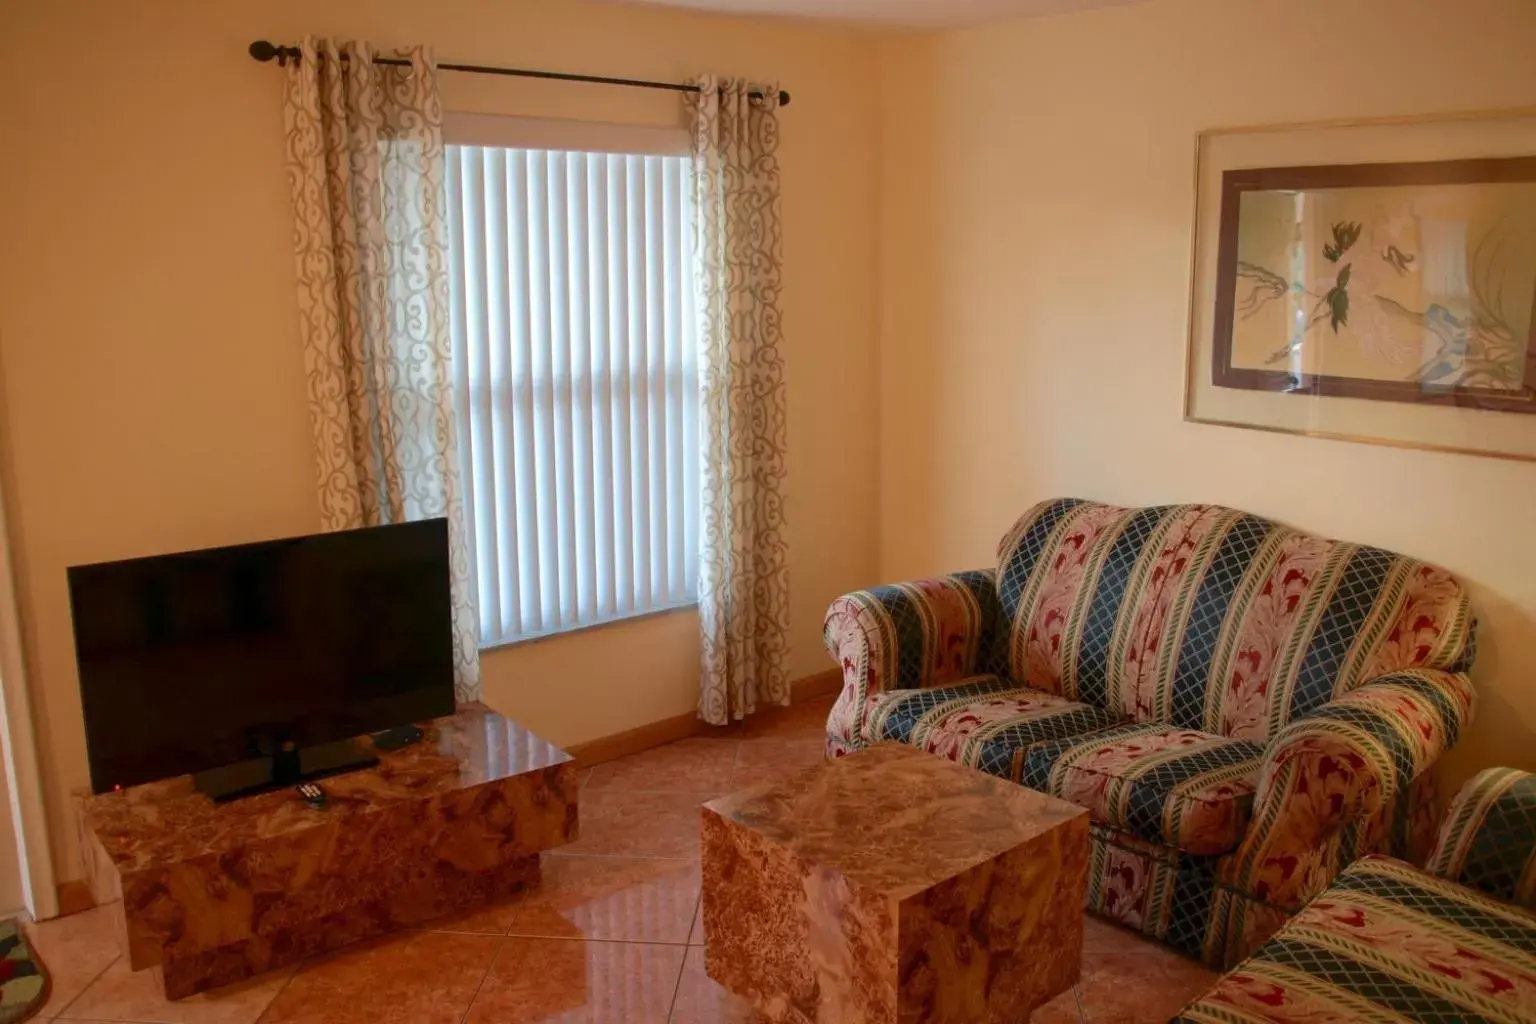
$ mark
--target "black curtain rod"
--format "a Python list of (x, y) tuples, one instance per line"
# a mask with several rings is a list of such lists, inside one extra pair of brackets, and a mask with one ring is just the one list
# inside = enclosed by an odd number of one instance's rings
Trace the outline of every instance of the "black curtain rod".
[[(436, 66), (441, 70), (564, 81), (568, 81), (685, 92), (699, 92), (699, 86), (689, 84), (575, 74), (467, 64), (440, 63)], [(255, 60), (266, 63), (275, 60), (282, 66), (290, 59), (296, 63), (301, 60), (302, 52), (299, 46), (278, 46), (266, 40), (258, 40), (249, 45), (248, 52)], [(394, 66), (410, 66), (408, 59), (374, 56), (374, 64)], [(780, 107), (790, 104), (790, 93), (780, 90), (779, 95)], [(761, 94), (753, 92), (752, 97), (761, 98)]]

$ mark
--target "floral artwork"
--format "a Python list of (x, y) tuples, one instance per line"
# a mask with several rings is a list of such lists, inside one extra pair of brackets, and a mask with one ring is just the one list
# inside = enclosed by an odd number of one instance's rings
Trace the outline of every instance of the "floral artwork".
[(1500, 411), (1536, 413), (1536, 322), (1536, 159), (1510, 158), (1411, 164), (1379, 164), (1231, 170), (1223, 175), (1212, 381), (1220, 387), (1478, 407)]

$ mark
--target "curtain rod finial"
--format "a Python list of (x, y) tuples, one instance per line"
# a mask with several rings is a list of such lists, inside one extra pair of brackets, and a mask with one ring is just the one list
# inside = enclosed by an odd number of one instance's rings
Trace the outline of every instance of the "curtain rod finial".
[(286, 65), (287, 59), (300, 60), (302, 50), (296, 46), (278, 46), (267, 40), (256, 40), (249, 45), (248, 52), (253, 59), (263, 63), (270, 62), (276, 59), (280, 65)]

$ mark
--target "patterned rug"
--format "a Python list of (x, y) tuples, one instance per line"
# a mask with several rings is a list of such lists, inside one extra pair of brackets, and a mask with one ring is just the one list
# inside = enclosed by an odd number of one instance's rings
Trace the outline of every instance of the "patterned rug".
[(15, 1024), (28, 1018), (40, 1010), (47, 998), (49, 987), (48, 973), (15, 920), (0, 923), (0, 1024)]

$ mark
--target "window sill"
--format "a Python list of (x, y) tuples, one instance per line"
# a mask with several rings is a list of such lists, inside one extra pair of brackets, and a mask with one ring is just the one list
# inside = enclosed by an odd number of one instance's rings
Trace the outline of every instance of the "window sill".
[(572, 636), (578, 634), (675, 614), (680, 612), (697, 610), (697, 601), (688, 602), (666, 606), (639, 613), (616, 616), (574, 626), (526, 635), (482, 645), (479, 650), (482, 655), (492, 652)]

